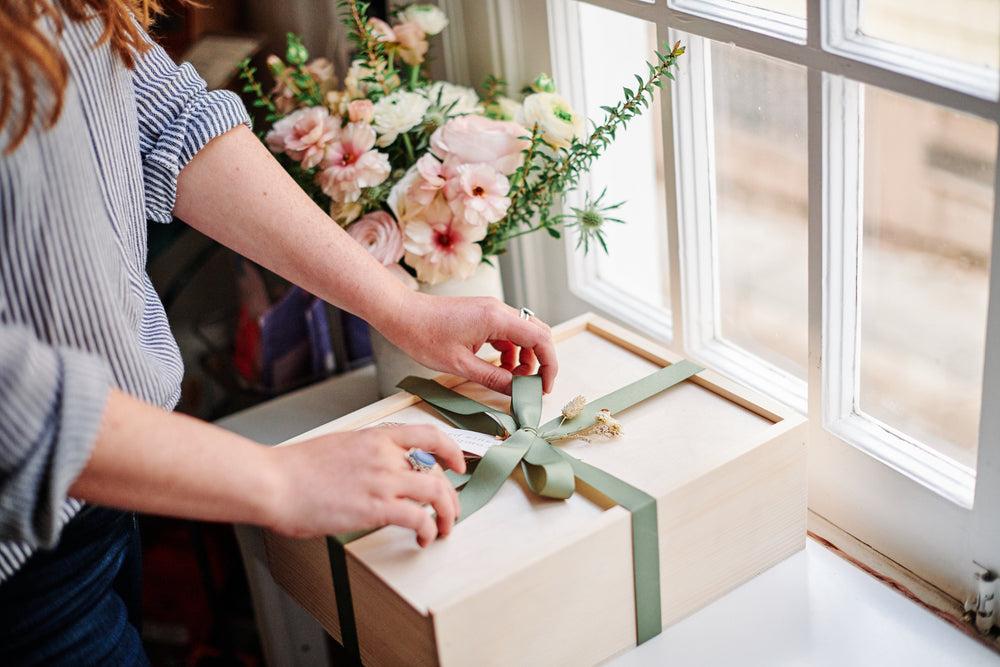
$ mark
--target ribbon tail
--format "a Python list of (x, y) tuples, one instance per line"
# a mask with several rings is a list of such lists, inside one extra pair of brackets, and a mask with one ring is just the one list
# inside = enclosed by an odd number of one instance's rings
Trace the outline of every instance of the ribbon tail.
[(532, 443), (533, 435), (523, 431), (517, 431), (505, 443), (489, 448), (459, 493), (459, 499), (461, 510), (459, 521), (466, 519), (484, 506), (497, 492), (527, 452)]
[(562, 456), (569, 461), (578, 479), (592, 487), (629, 511), (631, 515), (631, 522), (637, 645), (641, 644), (659, 634), (662, 629), (659, 544), (656, 501), (654, 497), (595, 467), (578, 460), (562, 451), (556, 450)]
[(400, 382), (397, 387), (414, 395), (436, 408), (438, 412), (455, 426), (491, 435), (513, 434), (517, 429), (517, 424), (511, 416), (460, 394), (431, 380), (410, 376)]
[(704, 368), (686, 360), (682, 360), (653, 373), (587, 404), (579, 416), (564, 422), (559, 418), (550, 421), (539, 428), (540, 433), (549, 440), (570, 434), (592, 424), (598, 411), (604, 409), (616, 414), (641, 402), (699, 373)]

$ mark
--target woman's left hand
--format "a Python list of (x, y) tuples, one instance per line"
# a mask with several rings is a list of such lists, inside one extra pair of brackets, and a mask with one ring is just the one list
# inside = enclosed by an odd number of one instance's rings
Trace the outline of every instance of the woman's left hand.
[[(399, 316), (379, 329), (384, 336), (420, 363), (431, 368), (463, 377), (497, 391), (509, 394), (513, 376), (533, 374), (537, 365), (545, 393), (551, 392), (558, 369), (550, 328), (538, 318), (522, 319), (518, 310), (492, 298), (443, 297), (411, 292)], [(498, 367), (477, 357), (475, 353), (487, 342), (501, 352), (501, 363)]]

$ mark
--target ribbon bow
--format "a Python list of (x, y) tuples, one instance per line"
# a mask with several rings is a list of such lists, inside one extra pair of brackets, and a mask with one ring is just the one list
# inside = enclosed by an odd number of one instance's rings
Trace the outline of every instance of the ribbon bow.
[(512, 383), (511, 415), (482, 404), (429, 380), (410, 376), (397, 385), (432, 405), (446, 419), (459, 427), (495, 435), (510, 434), (505, 441), (488, 449), (472, 473), (464, 475), (449, 474), (456, 488), (462, 487), (459, 494), (463, 520), (489, 502), (519, 463), (529, 488), (537, 494), (554, 499), (566, 499), (574, 494), (576, 480), (583, 481), (631, 513), (637, 642), (641, 644), (661, 632), (658, 534), (655, 498), (619, 479), (571, 456), (551, 444), (592, 424), (598, 411), (620, 412), (698, 373), (702, 368), (684, 359), (588, 404), (578, 416), (565, 421), (558, 418), (539, 426), (542, 400), (542, 384), (539, 376), (517, 376)]

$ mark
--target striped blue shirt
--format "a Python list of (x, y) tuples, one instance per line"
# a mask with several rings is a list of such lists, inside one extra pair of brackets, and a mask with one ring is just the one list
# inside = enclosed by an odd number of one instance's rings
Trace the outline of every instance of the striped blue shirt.
[[(63, 110), (57, 124), (47, 131), (37, 113), (30, 134), (14, 153), (0, 156), (0, 582), (9, 577), (39, 548), (54, 546), (64, 525), (82, 506), (66, 494), (89, 458), (109, 389), (115, 387), (165, 409), (172, 409), (179, 397), (183, 366), (162, 305), (145, 270), (147, 249), (146, 221), (171, 222), (178, 173), (199, 150), (213, 138), (250, 119), (239, 97), (227, 91), (209, 91), (189, 63), (178, 66), (157, 46), (139, 58), (135, 69), (128, 70), (106, 44), (96, 46), (104, 26), (98, 18), (78, 23), (67, 20), (59, 45), (71, 69)], [(9, 124), (0, 130), (0, 148), (7, 145), (12, 129)]]

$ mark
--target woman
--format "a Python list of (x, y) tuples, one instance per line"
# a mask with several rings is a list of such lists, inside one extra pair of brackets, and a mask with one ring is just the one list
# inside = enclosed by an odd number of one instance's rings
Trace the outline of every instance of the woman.
[[(432, 297), (409, 291), (314, 205), (251, 134), (243, 105), (231, 92), (209, 92), (189, 65), (176, 66), (146, 35), (143, 20), (155, 6), (126, 0), (4, 0), (0, 8), (0, 209), (0, 662), (7, 664), (144, 664), (137, 626), (135, 511), (206, 520), (259, 524), (288, 535), (311, 536), (390, 524), (412, 528), (421, 547), (448, 533), (459, 511), (457, 497), (441, 473), (419, 474), (405, 459), (410, 446), (430, 451), (446, 466), (460, 472), (465, 466), (458, 447), (433, 427), (398, 427), (324, 436), (293, 447), (269, 449), (196, 420), (169, 412), (179, 397), (182, 366), (165, 314), (145, 272), (146, 219), (167, 224), (173, 216), (327, 300), (359, 315), (423, 364), (506, 391), (513, 373), (531, 373), (537, 361), (547, 391), (557, 371), (548, 327), (494, 300)], [(505, 351), (500, 368), (483, 362), (473, 352), (494, 340)], [(420, 507), (432, 504), (436, 520)]]

